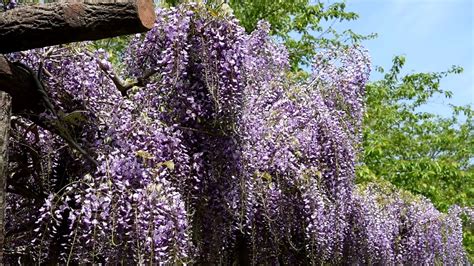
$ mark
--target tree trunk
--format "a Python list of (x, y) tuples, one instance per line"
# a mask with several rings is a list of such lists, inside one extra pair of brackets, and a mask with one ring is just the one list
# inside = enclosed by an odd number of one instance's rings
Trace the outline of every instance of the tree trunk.
[(10, 96), (6, 93), (0, 90), (0, 265), (4, 265), (3, 262), (4, 237), (5, 215), (5, 204), (6, 188), (7, 178), (8, 156), (8, 146), (10, 123), (11, 105), (11, 101)]
[(0, 14), (0, 53), (7, 53), (35, 48), (80, 41), (94, 40), (146, 31), (153, 27), (155, 19), (153, 0), (84, 0), (86, 1), (71, 1), (29, 6), (18, 7)]

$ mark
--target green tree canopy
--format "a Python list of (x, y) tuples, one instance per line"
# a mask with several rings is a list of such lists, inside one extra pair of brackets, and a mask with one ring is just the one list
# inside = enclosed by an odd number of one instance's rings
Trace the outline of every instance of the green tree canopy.
[(469, 205), (474, 197), (474, 170), (473, 166), (474, 146), (474, 133), (473, 112), (471, 106), (452, 106), (452, 115), (446, 118), (419, 109), (437, 97), (451, 98), (452, 92), (441, 90), (440, 85), (440, 79), (450, 74), (460, 73), (462, 69), (458, 67), (454, 67), (445, 72), (435, 73), (419, 73), (409, 74), (401, 77), (400, 72), (405, 61), (404, 57), (395, 57), (393, 66), (385, 75), (384, 79), (370, 84), (366, 87), (366, 106), (367, 112), (365, 118), (363, 152), (360, 159), (375, 175), (383, 177), (398, 186), (432, 199), (439, 209), (446, 210), (451, 204)]

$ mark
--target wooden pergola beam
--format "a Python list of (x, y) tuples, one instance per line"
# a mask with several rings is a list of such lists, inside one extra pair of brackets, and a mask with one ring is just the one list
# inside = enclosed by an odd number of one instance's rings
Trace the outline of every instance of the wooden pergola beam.
[(154, 4), (152, 0), (86, 0), (82, 1), (70, 1), (19, 7), (0, 13), (0, 54), (66, 43), (107, 38), (121, 35), (144, 32), (152, 28), (155, 20)]

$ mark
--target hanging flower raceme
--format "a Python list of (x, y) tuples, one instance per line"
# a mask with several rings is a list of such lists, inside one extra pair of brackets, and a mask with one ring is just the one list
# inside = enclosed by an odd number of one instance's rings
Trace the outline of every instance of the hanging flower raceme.
[[(297, 214), (303, 216), (301, 221), (282, 216), (277, 219), (287, 219), (289, 224), (294, 226), (291, 230), (281, 230), (286, 236), (279, 237), (282, 241), (271, 245), (296, 246), (295, 250), (309, 248), (316, 253), (301, 256), (299, 260), (315, 256), (321, 256), (335, 262), (343, 258), (344, 244), (351, 230), (347, 221), (350, 214), (355, 160), (355, 143), (352, 139), (352, 132), (345, 130), (341, 120), (347, 115), (327, 104), (324, 92), (325, 86), (336, 86), (328, 81), (324, 83), (316, 74), (314, 80), (307, 84), (289, 84), (280, 78), (275, 78), (258, 88), (249, 86), (246, 92), (247, 99), (241, 123), (244, 147), (243, 152), (247, 168), (247, 183), (252, 182), (251, 176), (256, 174), (271, 180), (280, 188), (290, 204), (284, 207), (292, 217)], [(256, 213), (266, 211), (258, 209), (249, 209), (248, 217), (256, 217)], [(306, 243), (305, 237), (312, 239), (313, 246)], [(368, 77), (366, 74), (366, 79), (359, 82), (358, 86), (363, 86)], [(357, 71), (368, 72), (367, 68), (357, 68)], [(248, 184), (249, 192), (257, 186)], [(338, 75), (334, 72), (319, 75)], [(280, 76), (285, 74), (282, 70)], [(360, 87), (355, 89), (364, 90)]]

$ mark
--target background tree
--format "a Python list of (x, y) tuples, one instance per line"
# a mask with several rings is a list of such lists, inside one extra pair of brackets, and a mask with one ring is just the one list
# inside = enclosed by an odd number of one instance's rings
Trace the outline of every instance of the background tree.
[[(403, 57), (395, 57), (393, 66), (383, 79), (367, 85), (365, 98), (366, 108), (363, 148), (363, 152), (360, 159), (374, 174), (385, 178), (394, 184), (432, 199), (440, 210), (445, 210), (452, 204), (468, 205), (474, 197), (474, 171), (472, 160), (474, 153), (474, 132), (473, 111), (470, 106), (452, 106), (452, 113), (450, 118), (442, 117), (422, 110), (423, 106), (438, 97), (451, 98), (452, 92), (440, 89), (440, 80), (450, 74), (460, 73), (462, 69), (456, 66), (446, 72), (434, 73), (421, 73), (409, 74), (401, 77), (400, 72), (405, 60)], [(463, 186), (467, 189), (460, 190)]]

